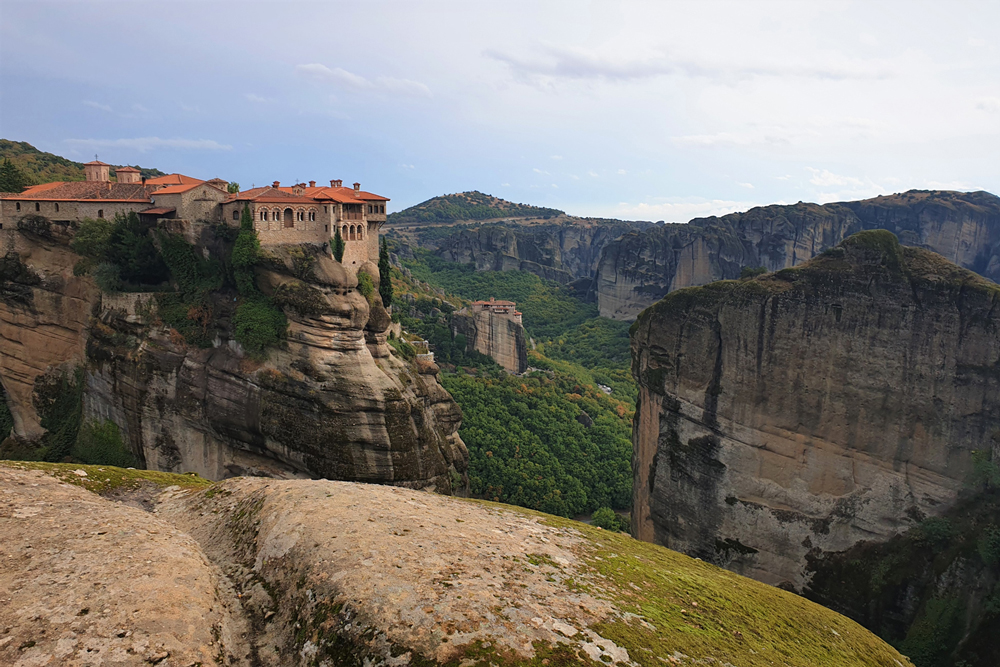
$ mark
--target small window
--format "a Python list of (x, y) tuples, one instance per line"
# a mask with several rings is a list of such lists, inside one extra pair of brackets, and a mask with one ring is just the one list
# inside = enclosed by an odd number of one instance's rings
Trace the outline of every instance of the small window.
[(3, 224), (1, 222), (0, 224), (0, 230), (4, 229), (3, 228)]
[(38, 212), (40, 211), (40, 203), (36, 202), (35, 205), (35, 211)]
[(55, 212), (59, 212), (60, 211), (60, 207), (58, 203), (55, 203)]
[(380, 212), (383, 214), (385, 214), (385, 207), (386, 206), (382, 205), (380, 207)]
[(328, 206), (324, 206), (324, 213), (328, 213)]
[(297, 221), (304, 221), (304, 212), (302, 211), (298, 211), (297, 214)]
[(310, 211), (309, 214), (309, 221), (315, 221), (315, 217), (316, 215), (315, 211)]
[[(327, 224), (328, 225), (324, 225), (324, 231), (327, 232), (329, 231), (329, 225)], [(2, 228), (2, 225), (0, 225), (0, 228)]]
[(234, 209), (233, 212), (232, 216), (233, 220), (239, 220), (240, 218), (240, 214), (238, 210)]
[(103, 219), (104, 217), (104, 213), (103, 209), (99, 209), (97, 212), (97, 216), (99, 219)]
[(18, 211), (18, 213), (21, 209), (21, 205), (20, 202), (17, 202), (16, 205), (16, 211)]

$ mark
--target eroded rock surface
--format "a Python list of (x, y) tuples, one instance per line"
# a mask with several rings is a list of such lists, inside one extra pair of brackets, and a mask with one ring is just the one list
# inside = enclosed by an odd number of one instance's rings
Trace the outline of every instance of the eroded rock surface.
[(138, 509), (110, 502), (80, 488), (62, 483), (42, 472), (0, 469), (0, 664), (21, 667), (48, 665), (138, 665), (247, 664), (246, 627), (238, 603), (235, 618), (227, 607), (236, 597), (193, 539), (171, 525)]
[(453, 313), (452, 324), (453, 335), (462, 335), (466, 338), (468, 351), (474, 350), (491, 357), (509, 372), (520, 374), (528, 369), (527, 352), (527, 338), (523, 325), (511, 315), (493, 312), (489, 310), (472, 310), (464, 308)]
[(834, 246), (853, 233), (868, 229), (885, 229), (895, 233), (903, 244), (931, 249), (955, 263), (993, 280), (1000, 280), (1000, 198), (985, 192), (912, 191), (898, 195), (882, 196), (868, 200), (820, 205), (806, 203), (757, 207), (745, 212), (693, 220), (689, 223), (661, 225), (625, 234), (607, 244), (595, 269), (594, 288), (601, 316), (630, 320), (671, 291), (723, 279), (737, 279), (744, 267), (765, 267), (769, 272), (795, 266)]
[(633, 534), (768, 582), (801, 590), (808, 580), (806, 557), (845, 550), (864, 540), (884, 540), (953, 505), (971, 469), (971, 451), (997, 447), (993, 437), (1000, 425), (1000, 287), (926, 250), (902, 247), (888, 231), (863, 232), (803, 266), (750, 280), (721, 282), (674, 292), (642, 314), (632, 329), (633, 374), (641, 386), (635, 425)]

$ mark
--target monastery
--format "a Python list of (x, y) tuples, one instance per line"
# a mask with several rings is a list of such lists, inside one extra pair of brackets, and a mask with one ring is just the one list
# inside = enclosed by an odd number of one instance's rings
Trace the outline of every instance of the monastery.
[(278, 182), (236, 193), (228, 193), (226, 180), (217, 178), (205, 181), (180, 174), (174, 174), (153, 178), (141, 178), (140, 170), (130, 167), (118, 168), (115, 173), (117, 182), (111, 180), (111, 165), (95, 160), (84, 165), (86, 181), (77, 182), (54, 182), (31, 186), (20, 194), (0, 193), (0, 232), (16, 229), (23, 216), (37, 215), (62, 224), (79, 222), (86, 218), (111, 218), (120, 213), (136, 212), (143, 220), (157, 223), (161, 220), (195, 223), (223, 223), (238, 227), (244, 205), (249, 207), (262, 246), (309, 243), (330, 244), (338, 226), (345, 243), (344, 266), (355, 269), (367, 261), (378, 261), (379, 230), (385, 222), (387, 198), (361, 190), (359, 182), (345, 188), (341, 180), (331, 180), (329, 186), (317, 186), (315, 181), (284, 187)]

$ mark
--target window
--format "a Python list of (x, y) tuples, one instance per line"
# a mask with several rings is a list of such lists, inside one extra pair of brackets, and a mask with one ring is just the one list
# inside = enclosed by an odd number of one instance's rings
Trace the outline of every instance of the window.
[(324, 206), (324, 213), (328, 213), (328, 206)]
[(60, 210), (60, 205), (57, 203), (55, 203), (55, 212), (59, 212)]
[[(327, 232), (329, 231), (329, 225), (327, 224), (328, 225), (324, 225), (324, 231)], [(0, 228), (2, 228), (2, 225), (0, 225)]]
[(263, 221), (267, 221), (268, 217), (267, 216), (267, 211), (263, 210), (261, 211), (260, 212), (260, 220)]
[(302, 211), (297, 211), (296, 220), (299, 221), (304, 221), (304, 212)]
[(238, 210), (234, 208), (232, 216), (233, 220), (239, 220), (240, 218), (240, 214)]
[(309, 221), (315, 221), (316, 217), (316, 215), (315, 211), (310, 211), (309, 214)]
[(99, 219), (103, 219), (104, 217), (104, 213), (103, 209), (99, 209), (97, 212), (97, 216)]
[(21, 205), (20, 202), (17, 202), (16, 205), (16, 211), (18, 211), (18, 213), (21, 209)]
[(38, 212), (40, 211), (40, 203), (36, 202), (35, 205), (35, 211)]
[(380, 207), (380, 213), (385, 214), (385, 207), (386, 206), (382, 205)]

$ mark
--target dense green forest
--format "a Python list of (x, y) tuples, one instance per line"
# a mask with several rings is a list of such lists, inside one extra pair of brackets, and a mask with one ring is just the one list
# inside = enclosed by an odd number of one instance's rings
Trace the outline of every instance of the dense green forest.
[[(407, 331), (428, 340), (443, 371), (442, 382), (463, 409), (464, 421), (460, 434), (470, 450), (470, 478), (474, 495), (571, 517), (603, 508), (629, 509), (631, 501), (631, 420), (634, 410), (635, 387), (630, 374), (628, 324), (597, 316), (596, 305), (582, 301), (568, 287), (522, 272), (476, 272), (472, 266), (449, 263), (419, 248), (412, 259), (402, 261), (410, 277), (394, 272), (397, 294), (394, 315)], [(522, 377), (508, 375), (488, 357), (466, 350), (467, 340), (451, 335), (451, 314), (465, 302), (492, 297), (516, 301), (536, 348), (529, 351), (529, 364), (534, 370)], [(598, 385), (611, 388), (610, 396)]]
[(560, 210), (515, 203), (476, 191), (467, 192), (435, 197), (419, 204), (388, 216), (388, 224), (424, 223), (447, 222), (465, 220), (481, 220), (505, 217), (531, 217), (548, 218), (565, 214)]
[[(85, 179), (83, 164), (51, 153), (40, 151), (29, 143), (0, 139), (0, 161), (7, 159), (21, 171), (28, 179), (28, 185), (57, 181), (81, 181)], [(139, 169), (143, 177), (152, 177), (165, 175), (160, 170), (132, 165)]]

